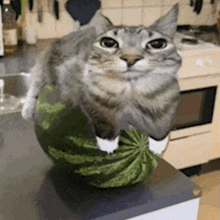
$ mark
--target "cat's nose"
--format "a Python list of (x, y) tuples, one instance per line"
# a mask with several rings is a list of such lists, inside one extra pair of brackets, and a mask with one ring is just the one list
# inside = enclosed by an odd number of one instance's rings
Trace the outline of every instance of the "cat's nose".
[(144, 58), (142, 55), (124, 54), (126, 55), (123, 55), (119, 58), (127, 62), (128, 67), (132, 66), (133, 65), (138, 61)]

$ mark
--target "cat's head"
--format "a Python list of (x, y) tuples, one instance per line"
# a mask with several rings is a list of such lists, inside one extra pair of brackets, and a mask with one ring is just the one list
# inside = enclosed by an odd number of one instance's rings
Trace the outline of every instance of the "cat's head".
[(114, 72), (118, 74), (124, 74), (125, 77), (127, 73), (141, 74), (145, 73), (157, 68), (157, 70), (161, 69), (161, 71), (171, 66), (175, 67), (176, 72), (180, 65), (180, 58), (176, 51), (176, 48), (172, 40), (177, 26), (178, 10), (178, 6), (176, 3), (168, 13), (156, 21), (149, 27), (141, 26), (129, 27), (131, 26), (114, 26), (109, 23), (108, 26), (107, 31), (99, 35), (93, 44), (93, 50), (92, 48), (90, 63), (94, 68), (93, 70), (99, 73), (106, 71)]

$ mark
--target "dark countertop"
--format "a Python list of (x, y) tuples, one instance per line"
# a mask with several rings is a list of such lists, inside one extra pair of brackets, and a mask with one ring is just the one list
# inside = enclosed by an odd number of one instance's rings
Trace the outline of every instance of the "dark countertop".
[(30, 68), (34, 65), (36, 59), (36, 55), (37, 55), (39, 51), (36, 45), (28, 45), (25, 43), (23, 43), (19, 45), (18, 49), (15, 53), (11, 54), (7, 54), (2, 58), (0, 60), (0, 75), (13, 73), (28, 72)]
[(109, 189), (99, 189), (88, 185), (80, 181), (66, 168), (53, 164), (40, 147), (36, 139), (32, 122), (25, 121), (20, 115), (20, 113), (13, 113), (15, 114), (0, 115), (0, 220), (66, 220), (81, 219), (89, 220), (93, 219), (102, 220), (122, 220), (129, 218), (169, 206), (190, 200), (194, 198), (193, 191), (198, 187), (184, 175), (161, 158), (159, 164), (146, 180), (135, 185), (126, 187)]
[(9, 74), (19, 73), (23, 72), (28, 73), (30, 68), (35, 64), (36, 58), (40, 51), (44, 49), (56, 39), (49, 39), (45, 40), (38, 40), (37, 44), (33, 45), (28, 45), (27, 43), (23, 42), (19, 42), (18, 46), (18, 50), (14, 53), (10, 54), (5, 54), (4, 58), (0, 58), (0, 75)]

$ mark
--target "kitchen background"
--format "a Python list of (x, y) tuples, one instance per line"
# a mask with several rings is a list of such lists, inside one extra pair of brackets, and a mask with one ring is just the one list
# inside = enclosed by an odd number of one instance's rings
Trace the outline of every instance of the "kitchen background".
[[(201, 127), (193, 127), (190, 129), (177, 131), (178, 136), (175, 136), (169, 146), (164, 158), (178, 169), (185, 168), (181, 171), (188, 175), (209, 173), (205, 175), (194, 176), (193, 181), (197, 182), (203, 189), (203, 197), (201, 201), (200, 212), (198, 220), (219, 220), (219, 172), (209, 172), (213, 170), (219, 170), (219, 160), (220, 156), (219, 149), (219, 114), (220, 110), (219, 73), (219, 47), (212, 48), (209, 44), (199, 43), (199, 45), (182, 45), (179, 41), (180, 51), (184, 57), (184, 67), (180, 72), (182, 88), (189, 90), (193, 89), (214, 87), (218, 88), (218, 94), (215, 99), (216, 103), (212, 122)], [(1, 150), (1, 181), (0, 186), (6, 186), (6, 199), (2, 199), (8, 206), (0, 205), (4, 210), (3, 214), (13, 215), (17, 210), (19, 214), (22, 206), (25, 211), (31, 204), (29, 194), (19, 196), (29, 190), (34, 196), (32, 186), (38, 186), (34, 181), (41, 183), (44, 178), (44, 170), (39, 169), (46, 160), (39, 147), (32, 128), (31, 129), (21, 117), (20, 113), (15, 115), (5, 115), (11, 120), (1, 120), (0, 133), (0, 147), (3, 146)], [(220, 0), (203, 0), (202, 10), (198, 15), (190, 5), (193, 0), (101, 0), (102, 4), (102, 11), (114, 24), (137, 25), (141, 24), (148, 25), (168, 11), (174, 4), (178, 2), (180, 7), (178, 25), (190, 25), (194, 27), (203, 26), (209, 27), (215, 30), (220, 8)], [(28, 33), (34, 33), (39, 42), (61, 37), (78, 28), (80, 23), (72, 19), (65, 9), (65, 4), (67, 0), (58, 0), (60, 8), (58, 21), (53, 12), (52, 0), (34, 0), (34, 7), (31, 12), (26, 4), (24, 20), (20, 17), (18, 21), (21, 31), (21, 38), (26, 40)], [(24, 45), (20, 47), (16, 53), (7, 55), (0, 60), (0, 66), (1, 74), (5, 74), (5, 81), (7, 86), (6, 78), (11, 74), (23, 72), (27, 72), (29, 67), (33, 65), (39, 46), (28, 46)], [(14, 178), (19, 177), (28, 177), (25, 181), (28, 185), (23, 192), (18, 185), (23, 185), (24, 181), (19, 181), (15, 189), (14, 184)], [(39, 22), (39, 7), (41, 3), (43, 12), (41, 22)], [(17, 190), (17, 201), (9, 187)], [(18, 89), (13, 83), (8, 83), (13, 90)], [(42, 173), (41, 179), (35, 174)], [(21, 215), (13, 219), (21, 219)], [(10, 179), (10, 184), (4, 179)], [(50, 193), (51, 189), (45, 189)], [(45, 48), (45, 44), (43, 44), (42, 49)], [(19, 81), (23, 76), (17, 78)], [(17, 160), (22, 163), (16, 163)], [(30, 170), (29, 174), (26, 170)], [(10, 207), (9, 211), (6, 210)]]
[[(194, 7), (190, 7), (190, 0), (153, 0), (155, 1), (147, 0), (101, 0), (102, 4), (102, 12), (116, 25), (122, 24), (127, 25), (149, 25), (156, 19), (165, 14), (175, 3), (179, 3), (180, 9), (178, 23), (180, 25), (206, 25), (211, 26), (215, 24), (219, 13), (220, 5), (218, 0), (203, 0), (202, 11), (198, 14), (194, 11)], [(59, 17), (58, 21), (52, 12), (52, 1), (37, 0), (39, 1), (34, 1), (34, 6), (32, 11), (28, 10), (28, 3), (25, 9), (25, 18), (22, 22), (21, 17), (19, 23), (23, 30), (22, 38), (26, 38), (25, 34), (29, 29), (34, 30), (38, 39), (60, 38), (73, 30), (76, 30), (79, 26), (79, 22), (72, 19), (70, 15), (66, 11), (65, 6), (66, 0), (59, 0)], [(42, 8), (43, 12), (42, 17), (42, 22), (38, 22), (39, 4), (42, 4)]]
[[(178, 73), (181, 91), (188, 91), (185, 96), (182, 109), (178, 109), (177, 120), (177, 126), (174, 126), (171, 137), (171, 142), (163, 157), (178, 169), (203, 164), (220, 157), (219, 144), (219, 117), (220, 112), (219, 107), (220, 88), (219, 73), (220, 35), (217, 26), (218, 22), (220, 27), (220, 0), (156, 0), (152, 1), (148, 0), (100, 0), (102, 3), (101, 10), (114, 24), (118, 25), (122, 24), (129, 25), (149, 25), (161, 16), (165, 14), (174, 4), (179, 3), (179, 9), (178, 30), (195, 38), (192, 42), (184, 35), (177, 33), (174, 40), (183, 59), (182, 66)], [(37, 53), (42, 50), (55, 39), (64, 36), (70, 32), (78, 29), (80, 23), (72, 18), (65, 8), (67, 0), (34, 0), (33, 8), (31, 11), (29, 2), (26, 4), (24, 18), (18, 17), (20, 38), (29, 42), (31, 37), (32, 43), (37, 43), (33, 39), (38, 39), (37, 44), (33, 46), (25, 44), (20, 44), (16, 53), (12, 54), (7, 54), (0, 62), (1, 74), (28, 72), (35, 62)], [(55, 1), (59, 4), (59, 19), (55, 14), (53, 9)], [(200, 11), (195, 11), (195, 6), (198, 2), (203, 3)], [(218, 45), (218, 46), (201, 41), (200, 39), (204, 40), (204, 38), (209, 38), (205, 40)], [(182, 121), (185, 115), (188, 116)], [(194, 107), (191, 109), (192, 102)], [(210, 114), (209, 118), (205, 117)]]

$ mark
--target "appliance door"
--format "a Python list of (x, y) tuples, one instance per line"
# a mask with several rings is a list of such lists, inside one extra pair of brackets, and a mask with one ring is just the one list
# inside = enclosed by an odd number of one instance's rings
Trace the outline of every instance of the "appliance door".
[(215, 75), (210, 75), (198, 77), (186, 78), (179, 80), (181, 92), (181, 97), (178, 109), (174, 121), (173, 128), (171, 134), (171, 139), (176, 139), (212, 131), (213, 129), (213, 118), (217, 113), (217, 107), (216, 103), (217, 99), (217, 94), (219, 90), (219, 75), (217, 74)]
[(180, 96), (180, 100), (176, 116), (174, 122), (173, 126), (173, 130), (177, 130), (185, 128), (208, 124), (212, 122), (213, 115), (214, 109), (217, 86), (213, 86), (209, 87), (197, 89), (184, 91), (181, 92)]
[(179, 169), (193, 166), (205, 163), (220, 156), (219, 151), (219, 109), (220, 105), (219, 101), (220, 95), (220, 78), (219, 74), (215, 74), (204, 76), (180, 79), (181, 99), (175, 120), (173, 130), (171, 131), (170, 142), (163, 156), (163, 158), (174, 166)]

